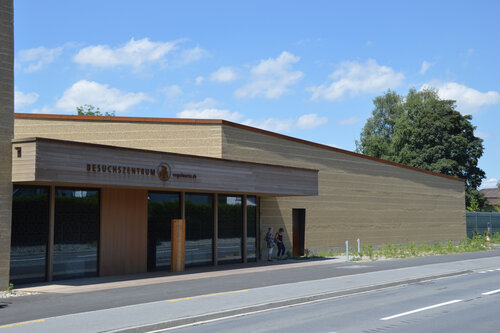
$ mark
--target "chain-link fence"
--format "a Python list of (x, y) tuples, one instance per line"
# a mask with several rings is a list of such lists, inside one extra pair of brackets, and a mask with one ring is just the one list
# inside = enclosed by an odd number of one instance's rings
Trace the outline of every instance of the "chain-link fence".
[(472, 237), (475, 233), (479, 234), (483, 234), (486, 232), (494, 233), (495, 232), (500, 233), (500, 213), (476, 212), (466, 212), (466, 220), (467, 236)]

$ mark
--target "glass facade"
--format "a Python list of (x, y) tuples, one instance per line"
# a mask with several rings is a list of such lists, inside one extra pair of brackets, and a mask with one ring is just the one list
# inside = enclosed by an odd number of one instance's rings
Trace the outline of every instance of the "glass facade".
[(171, 262), (171, 220), (180, 218), (180, 194), (168, 192), (149, 192), (148, 199), (148, 270), (164, 270), (170, 268)]
[(47, 245), (48, 243), (49, 221), (49, 189), (44, 187), (34, 187), (14, 186), (13, 193), (12, 218), (11, 248), (10, 271), (10, 279), (12, 283), (18, 284), (38, 282), (46, 280)]
[(55, 193), (54, 249), (53, 264), (53, 279), (56, 280), (81, 277), (97, 276), (98, 272), (98, 252), (100, 221), (100, 211), (99, 190), (91, 189), (56, 188)]
[(223, 263), (242, 262), (242, 245), (243, 223), (242, 196), (220, 195), (218, 197), (218, 235), (217, 246), (218, 262)]
[[(93, 276), (98, 276), (100, 231), (100, 195), (98, 189), (56, 187), (55, 192), (53, 272), (53, 280)], [(46, 281), (50, 222), (50, 188), (41, 186), (14, 186), (13, 197), (10, 278), (13, 283), (22, 284)], [(217, 263), (243, 262), (243, 213), (247, 214), (247, 260), (254, 262), (257, 258), (258, 213), (256, 196), (247, 196), (247, 210), (243, 212), (243, 195), (217, 195)], [(147, 250), (147, 270), (158, 270), (169, 269), (171, 265), (171, 220), (181, 218), (180, 193), (172, 192), (148, 192)], [(185, 266), (208, 265), (214, 264), (214, 195), (202, 193), (185, 193), (186, 240), (185, 257)]]
[(185, 194), (186, 237), (185, 250), (185, 262), (186, 266), (203, 265), (207, 265), (213, 263), (213, 231), (214, 227), (213, 197), (211, 194)]
[(255, 196), (247, 196), (247, 261), (256, 261), (257, 247), (257, 197)]

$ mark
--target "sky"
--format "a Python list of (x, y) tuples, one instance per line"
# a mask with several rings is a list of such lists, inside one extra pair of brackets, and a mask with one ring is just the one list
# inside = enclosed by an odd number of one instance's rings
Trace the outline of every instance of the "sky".
[(363, 126), (373, 110), (373, 99), (390, 89), (405, 96), (410, 88), (421, 89), (428, 87), (437, 88), (441, 98), (457, 100), (457, 111), (472, 115), (472, 122), (477, 128), (474, 134), (484, 139), (484, 153), (478, 164), (487, 174), (481, 187), (494, 187), (500, 178), (500, 1), (492, 1), (215, 1), (106, 0), (94, 1), (14, 0), (15, 62), (15, 112), (27, 113), (76, 114), (76, 107), (86, 104), (94, 105), (102, 111), (115, 111), (117, 116), (204, 118), (220, 118), (352, 151)]

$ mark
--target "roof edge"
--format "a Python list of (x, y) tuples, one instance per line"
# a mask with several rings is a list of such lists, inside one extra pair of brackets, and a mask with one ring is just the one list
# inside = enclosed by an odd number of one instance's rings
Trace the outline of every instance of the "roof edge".
[(464, 179), (423, 169), (410, 166), (382, 159), (345, 150), (338, 148), (301, 139), (277, 133), (221, 119), (198, 119), (176, 118), (135, 117), (107, 116), (62, 115), (52, 114), (41, 114), (15, 113), (15, 118), (43, 119), (66, 120), (79, 120), (102, 121), (129, 122), (169, 123), (178, 124), (218, 124), (230, 126), (262, 134), (276, 137), (282, 139), (308, 145), (314, 147), (337, 152), (370, 160), (415, 171), (466, 183)]
[(85, 146), (118, 150), (130, 151), (134, 152), (155, 153), (166, 155), (170, 155), (187, 157), (200, 159), (234, 162), (251, 165), (257, 165), (281, 168), (307, 171), (312, 172), (319, 172), (318, 169), (291, 166), (267, 163), (236, 160), (231, 159), (197, 155), (186, 154), (171, 152), (144, 149), (138, 148), (124, 147), (77, 141), (65, 140), (41, 137), (28, 137), (24, 138), (19, 138), (11, 140), (12, 144), (44, 142), (81, 146)]
[(139, 122), (162, 123), (175, 123), (198, 124), (222, 124), (224, 120), (218, 119), (201, 119), (179, 118), (167, 118), (145, 117), (133, 117), (111, 116), (99, 116), (77, 115), (69, 115), (47, 114), (15, 113), (15, 118), (43, 119), (66, 120), (79, 120), (102, 121), (129, 122)]

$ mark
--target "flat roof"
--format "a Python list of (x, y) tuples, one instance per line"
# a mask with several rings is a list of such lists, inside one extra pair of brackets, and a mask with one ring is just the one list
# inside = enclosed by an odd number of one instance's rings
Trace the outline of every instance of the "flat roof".
[(42, 119), (65, 120), (109, 121), (110, 122), (131, 122), (154, 123), (185, 124), (204, 124), (208, 125), (215, 124), (231, 126), (245, 130), (276, 137), (282, 139), (307, 145), (322, 149), (333, 151), (390, 165), (411, 170), (458, 181), (465, 182), (465, 180), (461, 178), (431, 171), (402, 164), (342, 149), (301, 139), (261, 129), (221, 119), (198, 119), (176, 118), (137, 117), (105, 116), (62, 115), (48, 114), (37, 114), (15, 113), (15, 118)]

